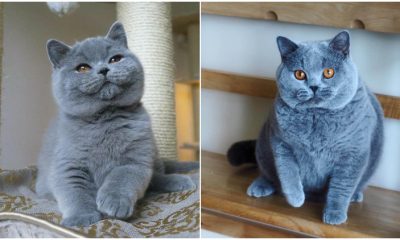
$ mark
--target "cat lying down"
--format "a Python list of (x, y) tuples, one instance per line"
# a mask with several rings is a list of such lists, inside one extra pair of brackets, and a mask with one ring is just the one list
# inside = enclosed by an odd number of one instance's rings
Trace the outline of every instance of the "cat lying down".
[(376, 169), (379, 162), (383, 143), (383, 113), (379, 102), (359, 77), (357, 69), (350, 56), (350, 37), (348, 32), (344, 31), (328, 41), (305, 42), (297, 44), (284, 37), (278, 37), (277, 41), (282, 60), (277, 72), (278, 93), (271, 112), (261, 131), (257, 141), (244, 141), (233, 144), (228, 151), (228, 159), (234, 165), (250, 162), (257, 162), (260, 174), (248, 188), (247, 195), (254, 197), (265, 197), (277, 192), (283, 194), (290, 205), (294, 207), (301, 207), (306, 199), (323, 199), (326, 203), (323, 214), (323, 222), (330, 224), (340, 224), (346, 222), (349, 202), (361, 202), (368, 181)]
[(104, 217), (119, 218), (123, 219), (132, 216), (136, 201), (143, 197), (148, 188), (157, 191), (181, 191), (196, 187), (189, 176), (176, 173), (198, 168), (198, 163), (165, 162), (159, 159), (151, 126), (150, 117), (141, 103), (143, 93), (144, 77), (142, 65), (136, 56), (128, 49), (126, 35), (122, 24), (116, 22), (105, 37), (89, 38), (70, 47), (63, 43), (55, 40), (48, 41), (47, 46), (49, 58), (53, 66), (52, 82), (53, 94), (59, 109), (58, 115), (53, 121), (47, 132), (38, 163), (39, 169), (36, 190), (38, 194), (54, 196), (63, 215), (62, 224), (66, 226), (87, 226), (100, 220)]

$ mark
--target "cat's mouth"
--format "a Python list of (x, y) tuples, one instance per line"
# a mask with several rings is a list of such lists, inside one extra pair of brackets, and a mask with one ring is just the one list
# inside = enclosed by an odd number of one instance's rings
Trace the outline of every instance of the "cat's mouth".
[(303, 101), (301, 101), (294, 107), (307, 108), (320, 108), (326, 105), (326, 103), (330, 101), (331, 100), (333, 96), (325, 97), (315, 95), (313, 96), (307, 100)]
[(334, 91), (329, 88), (323, 88), (314, 93), (306, 90), (304, 89), (299, 90), (296, 95), (297, 99), (302, 103), (315, 104), (331, 99), (334, 95)]
[(98, 93), (99, 98), (102, 100), (107, 100), (105, 101), (112, 100), (123, 91), (123, 89), (122, 87), (108, 81), (106, 81), (101, 88)]
[(295, 106), (295, 107), (304, 108), (319, 108), (323, 106), (328, 100), (329, 102), (332, 97), (333, 96), (325, 96), (327, 95), (321, 96), (316, 94), (312, 94), (307, 97), (309, 98), (304, 97), (302, 100), (298, 99), (299, 101)]
[(132, 82), (118, 80), (111, 77), (103, 77), (105, 78), (101, 78), (93, 79), (82, 84), (78, 87), (81, 92), (88, 95), (92, 96), (97, 97), (101, 100), (106, 101), (112, 100), (116, 97), (124, 91), (122, 90), (129, 88), (130, 85), (132, 85)]

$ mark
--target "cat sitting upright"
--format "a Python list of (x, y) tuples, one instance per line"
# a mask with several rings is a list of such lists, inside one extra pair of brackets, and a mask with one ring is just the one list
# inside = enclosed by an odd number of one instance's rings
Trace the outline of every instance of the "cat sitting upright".
[(346, 222), (349, 203), (363, 201), (363, 192), (371, 176), (377, 168), (382, 150), (383, 140), (383, 113), (379, 102), (359, 77), (356, 67), (350, 56), (350, 37), (348, 31), (342, 31), (330, 41), (305, 42), (297, 44), (284, 37), (278, 37), (277, 41), (282, 61), (277, 70), (277, 79), (278, 93), (271, 112), (261, 131), (257, 141), (244, 141), (236, 143), (228, 150), (228, 159), (234, 166), (247, 162), (257, 162), (261, 175), (248, 187), (247, 194), (253, 197), (266, 197), (278, 191), (284, 195), (288, 203), (294, 207), (301, 207), (306, 199), (326, 200), (322, 221), (329, 224), (340, 224)]
[(132, 215), (136, 201), (143, 197), (148, 187), (156, 191), (180, 191), (196, 187), (188, 176), (174, 173), (199, 167), (197, 163), (179, 163), (171, 161), (164, 162), (159, 159), (152, 131), (150, 117), (142, 105), (141, 100), (143, 94), (144, 76), (142, 65), (136, 56), (128, 49), (126, 35), (122, 24), (114, 23), (106, 37), (89, 38), (70, 47), (61, 42), (54, 40), (48, 41), (47, 46), (49, 58), (53, 66), (52, 83), (54, 97), (59, 108), (58, 114), (47, 132), (38, 163), (39, 169), (36, 190), (39, 195), (50, 195), (56, 199), (63, 216), (62, 224), (66, 226), (87, 226), (102, 219), (103, 215), (114, 218), (127, 218)]

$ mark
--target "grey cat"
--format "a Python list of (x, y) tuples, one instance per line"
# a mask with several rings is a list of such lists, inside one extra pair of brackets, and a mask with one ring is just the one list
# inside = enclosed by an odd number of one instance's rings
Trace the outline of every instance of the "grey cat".
[(198, 163), (189, 163), (165, 162), (159, 159), (152, 131), (150, 117), (140, 102), (143, 94), (144, 76), (142, 65), (136, 56), (128, 49), (126, 35), (122, 24), (116, 22), (105, 37), (89, 38), (70, 47), (56, 40), (49, 40), (47, 44), (48, 55), (53, 66), (52, 83), (53, 94), (59, 109), (59, 113), (48, 129), (38, 163), (39, 169), (36, 190), (39, 195), (50, 195), (56, 199), (63, 216), (62, 224), (66, 226), (86, 226), (98, 221), (105, 216), (124, 219), (130, 217), (133, 213), (136, 201), (143, 197), (148, 187), (155, 191), (180, 191), (194, 188), (195, 185), (188, 176), (174, 173), (187, 171), (198, 167)]
[(306, 198), (326, 201), (322, 220), (329, 224), (340, 224), (346, 222), (350, 202), (361, 202), (368, 181), (376, 169), (381, 155), (383, 142), (383, 113), (379, 103), (374, 95), (359, 78), (357, 69), (350, 56), (350, 37), (348, 31), (342, 31), (330, 41), (305, 42), (297, 44), (284, 37), (278, 37), (277, 41), (282, 60), (277, 72), (278, 93), (271, 112), (261, 131), (257, 141), (244, 141), (234, 144), (228, 151), (228, 159), (234, 166), (251, 161), (257, 162), (261, 175), (248, 187), (247, 194), (253, 197), (264, 197), (279, 191), (284, 195), (288, 203), (294, 207), (302, 206)]

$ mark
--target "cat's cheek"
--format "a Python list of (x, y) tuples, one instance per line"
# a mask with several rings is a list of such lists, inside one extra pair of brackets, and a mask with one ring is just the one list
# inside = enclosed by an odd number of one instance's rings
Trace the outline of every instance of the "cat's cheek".
[(131, 78), (128, 73), (124, 72), (116, 72), (118, 73), (114, 73), (108, 77), (108, 80), (113, 83), (120, 86), (123, 85), (128, 84), (132, 82)]
[(79, 86), (79, 90), (84, 93), (89, 94), (93, 94), (98, 92), (102, 87), (104, 83), (104, 80), (93, 79), (89, 79), (87, 80), (86, 80), (82, 83)]
[(333, 97), (335, 95), (336, 95), (334, 91), (330, 89), (321, 89), (321, 90), (317, 92), (317, 94), (318, 92), (317, 97), (319, 97), (323, 99), (329, 99)]

